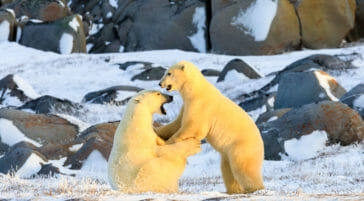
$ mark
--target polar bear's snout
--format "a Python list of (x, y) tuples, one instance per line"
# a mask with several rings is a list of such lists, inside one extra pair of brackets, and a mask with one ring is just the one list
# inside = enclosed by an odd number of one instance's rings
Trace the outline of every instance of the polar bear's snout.
[(167, 113), (164, 107), (164, 104), (169, 103), (173, 101), (173, 96), (168, 95), (166, 94), (162, 94), (165, 100), (165, 102), (164, 100), (160, 107), (161, 113), (164, 115), (168, 114)]

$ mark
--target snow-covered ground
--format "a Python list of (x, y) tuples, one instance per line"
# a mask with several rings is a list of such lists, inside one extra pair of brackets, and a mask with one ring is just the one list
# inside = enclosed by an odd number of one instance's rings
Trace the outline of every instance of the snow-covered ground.
[[(203, 144), (203, 150), (198, 154), (189, 158), (187, 167), (180, 181), (180, 187), (181, 193), (168, 195), (150, 193), (133, 195), (122, 194), (111, 190), (106, 181), (106, 161), (97, 150), (92, 153), (81, 170), (74, 171), (61, 166), (65, 159), (51, 161), (67, 174), (75, 174), (75, 177), (62, 175), (56, 178), (46, 178), (24, 179), (18, 176), (0, 175), (0, 199), (11, 199), (64, 200), (74, 198), (97, 200), (139, 200), (143, 199), (174, 200), (199, 200), (217, 198), (224, 200), (332, 200), (357, 200), (364, 199), (364, 149), (363, 144), (353, 145), (345, 147), (337, 145), (323, 148), (324, 142), (313, 143), (316, 154), (310, 153), (313, 158), (301, 157), (305, 150), (304, 146), (310, 145), (305, 138), (306, 142), (292, 141), (289, 146), (293, 157), (287, 157), (281, 161), (264, 161), (263, 172), (266, 189), (247, 195), (227, 195), (221, 178), (219, 156), (208, 144)], [(280, 70), (292, 62), (312, 54), (322, 53), (331, 54), (350, 54), (356, 52), (360, 54), (352, 63), (360, 68), (350, 70), (329, 72), (347, 91), (364, 81), (364, 46), (325, 50), (308, 50), (272, 56), (247, 56), (243, 57), (186, 52), (177, 50), (167, 50), (125, 53), (88, 55), (84, 54), (60, 55), (54, 53), (41, 51), (23, 47), (15, 43), (0, 42), (0, 78), (4, 77), (9, 74), (14, 74), (21, 78), (33, 88), (36, 95), (50, 95), (61, 98), (65, 98), (75, 102), (81, 102), (84, 95), (89, 92), (99, 90), (117, 85), (130, 85), (148, 89), (160, 89), (157, 81), (130, 81), (131, 77), (143, 70), (131, 66), (125, 71), (119, 69), (118, 63), (123, 63), (127, 61), (145, 61), (154, 63), (154, 65), (169, 66), (181, 60), (186, 60), (195, 64), (201, 69), (214, 69), (221, 70), (227, 62), (235, 58), (241, 58), (264, 75)], [(207, 78), (227, 96), (233, 100), (241, 94), (253, 91), (263, 86), (274, 77), (269, 76), (258, 80), (250, 80), (240, 76), (229, 75), (224, 82), (216, 83), (216, 76)], [(87, 125), (91, 125), (120, 119), (124, 108), (120, 106), (90, 104), (82, 103), (85, 107), (83, 112), (75, 118)], [(166, 106), (168, 116), (156, 116), (155, 118), (168, 122), (177, 116), (182, 101), (175, 92), (176, 97), (174, 102)], [(249, 113), (255, 119), (266, 109), (262, 108)], [(319, 140), (324, 139), (319, 132)], [(300, 152), (294, 152), (296, 146)], [(312, 151), (311, 147), (307, 147), (307, 151)]]

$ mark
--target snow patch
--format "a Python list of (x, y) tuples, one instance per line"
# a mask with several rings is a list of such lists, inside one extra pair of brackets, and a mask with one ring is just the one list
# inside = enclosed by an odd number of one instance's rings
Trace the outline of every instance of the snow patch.
[(20, 27), (20, 26), (17, 27), (16, 38), (16, 42), (19, 42), (21, 38), (22, 30)]
[(332, 94), (331, 89), (329, 83), (330, 82), (336, 82), (335, 79), (330, 76), (322, 71), (314, 71), (314, 73), (316, 77), (319, 82), (320, 86), (324, 89), (328, 97), (333, 101), (339, 101), (339, 99), (335, 96)]
[(191, 43), (195, 49), (196, 48), (199, 52), (201, 52), (205, 53), (206, 51), (205, 28), (206, 30), (205, 22), (206, 24), (206, 12), (204, 7), (197, 7), (193, 16), (193, 21), (192, 21), (195, 26), (197, 30), (198, 31), (194, 34), (187, 37), (190, 39)]
[(6, 119), (0, 118), (0, 131), (1, 141), (6, 144), (10, 146), (12, 146), (17, 143), (23, 141), (28, 142), (38, 147), (39, 147), (43, 146), (39, 143), (25, 136), (13, 123), (13, 122)]
[(61, 38), (60, 41), (60, 45), (59, 43), (60, 49), (60, 53), (63, 54), (70, 54), (72, 52), (73, 46), (73, 40), (74, 40), (72, 35), (68, 33), (64, 33)]
[(66, 7), (64, 3), (60, 0), (56, 1), (59, 2), (57, 3), (63, 7)]
[(353, 103), (354, 107), (364, 108), (364, 95), (359, 96), (357, 99), (355, 99)]
[(65, 114), (57, 114), (57, 116), (58, 116), (65, 119), (71, 123), (78, 126), (79, 132), (81, 132), (85, 130), (91, 126), (91, 125), (87, 123), (82, 121), (77, 118), (76, 117)]
[(76, 32), (77, 32), (80, 25), (77, 19), (77, 17), (73, 17), (73, 19), (69, 22), (69, 26)]
[(232, 18), (231, 25), (236, 26), (247, 34), (253, 36), (255, 41), (263, 41), (267, 38), (270, 28), (272, 22), (276, 14), (277, 10), (277, 0), (257, 0), (251, 4), (245, 11), (241, 10), (238, 15)]
[(89, 43), (86, 45), (86, 49), (88, 53), (92, 48), (94, 45), (95, 44)]
[(267, 122), (274, 121), (278, 119), (278, 117), (276, 116), (272, 116), (274, 117), (270, 117)]
[(24, 104), (21, 100), (18, 99), (18, 97), (14, 96), (11, 95), (11, 90), (7, 89), (2, 93), (4, 93), (3, 100), (2, 104), (8, 106), (20, 106)]
[(7, 41), (9, 37), (10, 33), (10, 23), (8, 21), (4, 20), (5, 21), (0, 22), (0, 41)]
[(284, 146), (285, 150), (291, 160), (292, 159), (298, 161), (309, 159), (318, 156), (319, 152), (325, 148), (326, 146), (326, 141), (328, 140), (327, 133), (323, 131), (318, 130), (311, 133), (312, 134), (305, 135), (298, 139), (295, 138), (284, 142)]
[(13, 9), (6, 8), (7, 11), (12, 14), (13, 17), (16, 18), (16, 15)]
[(105, 180), (103, 181), (107, 181), (107, 161), (102, 155), (99, 151), (95, 150), (91, 152), (91, 153), (86, 160), (85, 160), (81, 169), (85, 174), (89, 176), (92, 175), (93, 178), (99, 178)]
[(92, 26), (89, 32), (89, 35), (93, 35), (97, 33), (102, 29), (104, 25), (101, 23), (99, 24), (92, 24)]
[(241, 73), (234, 69), (233, 69), (229, 71), (228, 71), (225, 77), (224, 81), (241, 80), (239, 81), (244, 80), (249, 80), (249, 78), (242, 73)]
[(17, 85), (19, 90), (23, 91), (25, 95), (29, 97), (30, 98), (35, 99), (39, 97), (40, 95), (37, 93), (35, 91), (32, 86), (27, 83), (23, 78), (17, 75), (13, 75), (13, 79), (14, 81)]
[(28, 178), (41, 170), (41, 163), (44, 164), (45, 162), (36, 154), (32, 153), (21, 168), (17, 170), (16, 174), (14, 175), (20, 178)]
[(83, 143), (79, 143), (81, 144), (76, 144), (71, 146), (70, 148), (69, 146), (69, 151), (73, 152), (77, 152), (83, 145)]
[(109, 0), (109, 3), (112, 7), (117, 8), (118, 8), (118, 0)]
[(112, 17), (113, 14), (111, 14), (113, 13), (109, 11), (106, 15), (106, 19), (107, 17), (108, 19)]
[(119, 49), (120, 54), (121, 53), (124, 52), (125, 48), (122, 44)]

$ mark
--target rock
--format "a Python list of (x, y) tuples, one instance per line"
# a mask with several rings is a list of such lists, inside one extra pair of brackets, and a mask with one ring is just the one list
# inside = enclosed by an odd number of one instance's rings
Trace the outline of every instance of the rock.
[(345, 89), (338, 84), (335, 79), (326, 73), (319, 70), (320, 71), (300, 72), (296, 72), (286, 73), (281, 77), (274, 105), (274, 109), (289, 108), (295, 108), (300, 107), (304, 105), (321, 101), (326, 100), (338, 101), (340, 97), (346, 93)]
[(25, 24), (23, 28), (21, 38), (19, 42), (21, 44), (30, 47), (46, 51), (51, 51), (64, 54), (83, 52), (84, 54), (86, 51), (86, 47), (85, 36), (83, 28), (83, 24), (80, 16), (76, 15), (72, 15), (55, 21), (50, 23), (35, 23), (30, 21)]
[(70, 12), (68, 8), (67, 3), (65, 0), (17, 0), (12, 3), (6, 5), (7, 8), (10, 8), (14, 10), (17, 16), (21, 17), (22, 16), (27, 16), (32, 19), (37, 19), (46, 22), (50, 22), (66, 17)]
[(146, 81), (155, 80), (160, 80), (163, 76), (166, 70), (165, 68), (161, 67), (154, 67), (147, 69), (140, 73), (136, 75), (131, 78), (131, 81), (140, 80)]
[(3, 41), (14, 41), (16, 36), (15, 37), (16, 18), (15, 14), (13, 10), (9, 9), (0, 8), (0, 42)]
[(0, 7), (13, 2), (16, 0), (0, 0)]
[(112, 45), (115, 45), (114, 41), (118, 41), (119, 46), (118, 47), (114, 47), (115, 52), (119, 52), (121, 44), (118, 38), (116, 25), (115, 27), (113, 23), (109, 23), (104, 25), (99, 32), (93, 35), (91, 35), (87, 41), (87, 43), (91, 43), (95, 45), (90, 49), (90, 51), (88, 52), (95, 53), (101, 53), (106, 52), (107, 49), (112, 50), (110, 46), (112, 41), (114, 44)]
[(314, 1), (310, 0), (301, 0), (297, 6), (297, 10), (301, 25), (302, 29), (302, 42), (305, 47), (313, 49), (330, 48), (339, 47), (339, 46), (350, 30), (354, 27), (356, 3), (355, 0), (334, 0), (330, 1), (322, 0), (318, 0)]
[[(25, 142), (21, 142), (14, 145), (10, 148), (8, 152), (6, 152), (4, 157), (0, 158), (0, 173), (6, 174), (10, 173), (14, 173), (21, 169), (26, 163), (29, 158), (34, 157), (31, 159), (41, 159), (38, 161), (31, 161), (34, 163), (32, 169), (32, 170), (24, 171), (22, 172), (27, 172), (27, 174), (21, 173), (19, 173), (21, 177), (29, 177), (33, 174), (37, 173), (38, 171), (39, 170), (35, 170), (38, 165), (40, 170), (41, 166), (41, 163), (35, 164), (38, 162), (43, 162), (48, 160), (38, 152), (33, 150), (35, 149), (34, 145)], [(33, 171), (33, 173), (29, 172)]]
[(102, 104), (107, 103), (111, 104), (122, 105), (126, 104), (132, 94), (136, 93), (144, 89), (132, 86), (126, 86), (120, 85), (122, 86), (116, 86), (97, 91), (86, 94), (83, 98), (82, 102), (91, 103)]
[(212, 17), (210, 25), (210, 34), (212, 50), (215, 52), (233, 55), (250, 55), (275, 54), (299, 48), (300, 42), (300, 33), (299, 22), (295, 12), (294, 6), (287, 0), (269, 1), (269, 4), (256, 0), (237, 1), (229, 0), (222, 1), (218, 0), (212, 0)]
[(325, 101), (323, 102), (305, 105), (299, 108), (295, 108), (287, 112), (277, 120), (264, 123), (258, 125), (264, 142), (265, 156), (265, 160), (278, 160), (281, 158), (280, 154), (285, 154), (285, 141), (295, 138), (298, 139), (302, 136), (310, 134), (314, 131), (318, 130), (326, 132), (328, 138), (327, 145), (330, 145), (338, 143), (344, 146), (363, 141), (364, 135), (364, 123), (358, 113), (342, 103), (338, 102)]
[(76, 115), (78, 114), (78, 110), (82, 108), (81, 104), (75, 103), (74, 103), (66, 99), (60, 99), (52, 96), (46, 95), (38, 98), (27, 102), (22, 106), (17, 109), (30, 109), (36, 112), (36, 113), (47, 114), (52, 114), (63, 113), (72, 115)]
[(264, 106), (265, 105), (267, 110), (270, 111), (273, 107), (274, 102), (275, 98), (275, 93), (259, 93), (256, 97), (252, 97), (244, 100), (243, 102), (239, 103), (239, 106), (245, 110), (247, 112), (253, 111), (258, 109)]
[(273, 121), (279, 118), (292, 109), (290, 108), (284, 108), (286, 109), (281, 109), (269, 111), (265, 112), (260, 115), (259, 116), (255, 123), (258, 125), (262, 123), (267, 122)]
[(10, 121), (27, 137), (39, 143), (44, 145), (49, 143), (58, 144), (62, 144), (71, 143), (78, 133), (79, 129), (78, 126), (74, 125), (68, 121), (64, 119), (57, 116), (52, 115), (36, 114), (29, 113), (18, 110), (2, 108), (0, 110), (0, 118), (6, 119)]
[(120, 66), (118, 67), (122, 70), (126, 70), (130, 67), (135, 66), (141, 66), (141, 69), (149, 69), (153, 67), (153, 63), (149, 62), (135, 61), (127, 61), (129, 62), (121, 63), (119, 63), (115, 64)]
[(349, 36), (349, 37), (351, 41), (355, 41), (361, 38), (364, 38), (364, 0), (356, 0), (356, 14), (355, 23), (354, 27)]
[(108, 160), (111, 150), (113, 144), (113, 140), (115, 132), (119, 124), (119, 121), (115, 122), (112, 122), (100, 124), (91, 127), (82, 132), (76, 140), (76, 142), (80, 143), (84, 143), (82, 147), (74, 154), (72, 156), (68, 157), (64, 165), (71, 165), (71, 169), (80, 169), (82, 166), (84, 160), (88, 158), (92, 151), (97, 150), (101, 153), (106, 160)]
[(57, 174), (61, 174), (60, 169), (56, 167), (51, 164), (42, 164), (41, 166), (41, 170), (38, 171), (36, 175), (41, 176), (55, 176)]
[(24, 103), (24, 102), (32, 100), (32, 99), (37, 97), (38, 95), (29, 84), (28, 84), (20, 77), (16, 75), (10, 74), (0, 80), (0, 89), (1, 93), (0, 100), (0, 104), (7, 105), (18, 106)]
[(200, 72), (205, 76), (219, 76), (221, 72), (217, 70), (213, 69), (204, 69)]
[(259, 74), (256, 69), (255, 69), (241, 59), (233, 59), (226, 64), (219, 76), (217, 80), (217, 82), (219, 82), (224, 81), (225, 77), (229, 71), (234, 70), (235, 70), (238, 72), (243, 74), (250, 79), (255, 79), (262, 78), (262, 75)]
[(364, 84), (360, 84), (356, 86), (347, 93), (340, 98), (340, 101), (345, 104), (357, 111), (364, 120)]
[(9, 147), (9, 146), (1, 141), (1, 135), (0, 138), (0, 157), (1, 159), (1, 155), (8, 151)]
[(75, 152), (71, 151), (71, 147), (77, 143), (72, 139), (73, 140), (70, 139), (71, 142), (52, 143), (49, 143), (45, 144), (41, 147), (36, 147), (38, 148), (34, 149), (46, 157), (47, 159), (52, 160), (58, 160), (62, 158), (71, 156), (71, 155)]

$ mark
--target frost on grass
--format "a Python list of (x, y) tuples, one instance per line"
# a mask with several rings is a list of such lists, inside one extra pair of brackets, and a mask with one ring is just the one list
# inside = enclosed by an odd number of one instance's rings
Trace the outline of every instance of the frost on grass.
[(193, 21), (192, 21), (195, 26), (197, 30), (197, 32), (190, 36), (188, 36), (194, 48), (195, 48), (200, 52), (206, 52), (206, 41), (205, 37), (206, 21), (206, 13), (205, 8), (201, 7), (197, 7), (193, 16)]
[(257, 0), (251, 4), (245, 11), (241, 10), (238, 16), (233, 17), (232, 20), (231, 25), (237, 26), (237, 27), (253, 37), (254, 37), (255, 41), (263, 41), (267, 38), (270, 28), (272, 22), (276, 14), (277, 10), (277, 0)]
[(74, 40), (72, 35), (68, 33), (64, 33), (61, 38), (60, 41), (59, 48), (60, 46), (60, 53), (63, 54), (70, 54), (72, 52), (73, 46), (73, 40)]
[(14, 126), (13, 122), (6, 119), (0, 118), (0, 138), (2, 142), (10, 146), (22, 141), (29, 142), (34, 145), (38, 147), (42, 146), (42, 145), (35, 141), (27, 137), (15, 126)]
[(5, 21), (0, 22), (0, 41), (7, 41), (9, 37), (10, 31), (10, 25), (8, 21), (4, 20)]
[(305, 135), (298, 139), (295, 138), (284, 142), (284, 146), (285, 150), (288, 155), (289, 158), (297, 161), (310, 159), (315, 157), (319, 155), (320, 151), (324, 150), (327, 140), (328, 140), (327, 133), (323, 131), (318, 130), (311, 133), (312, 134)]

